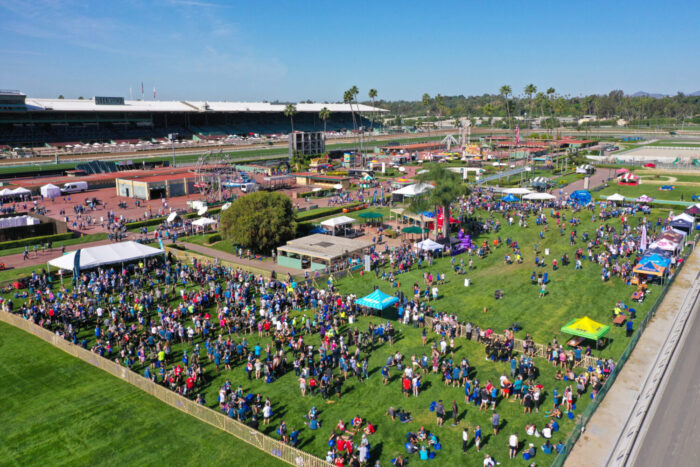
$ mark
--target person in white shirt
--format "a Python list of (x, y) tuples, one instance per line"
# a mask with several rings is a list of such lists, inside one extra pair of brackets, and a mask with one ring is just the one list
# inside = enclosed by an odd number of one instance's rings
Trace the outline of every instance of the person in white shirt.
[(462, 445), (462, 449), (463, 453), (466, 453), (468, 444), (468, 440), (469, 436), (468, 429), (466, 426), (463, 430), (462, 435), (463, 444)]
[(494, 461), (489, 454), (485, 454), (485, 457), (483, 462), (483, 466), (486, 467), (493, 467), (495, 466), (495, 462)]
[(514, 433), (510, 435), (508, 443), (509, 445), (509, 453), (510, 459), (514, 459), (516, 456), (518, 448), (518, 440), (517, 433)]

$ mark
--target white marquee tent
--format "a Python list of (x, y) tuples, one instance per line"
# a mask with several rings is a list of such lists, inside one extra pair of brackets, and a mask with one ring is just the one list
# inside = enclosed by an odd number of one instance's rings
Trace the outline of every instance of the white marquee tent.
[(61, 195), (61, 190), (59, 187), (52, 184), (48, 184), (41, 187), (40, 190), (41, 195), (45, 198), (49, 198), (60, 197)]
[(343, 225), (352, 224), (356, 220), (347, 216), (340, 216), (334, 218), (323, 221), (321, 225), (325, 227), (335, 227)]
[(520, 195), (526, 195), (532, 193), (533, 193), (532, 190), (522, 187), (516, 187), (514, 188), (510, 188), (503, 190), (503, 193), (507, 194)]
[[(132, 241), (104, 245), (82, 249), (80, 255), (80, 268), (83, 270), (111, 264), (123, 263), (164, 254), (164, 250), (159, 249), (148, 246)], [(74, 251), (49, 261), (48, 264), (63, 270), (73, 270), (76, 252)]]
[(615, 194), (607, 196), (606, 199), (609, 201), (617, 201), (615, 202), (624, 201), (625, 199), (625, 197), (623, 195), (616, 193)]
[(404, 187), (394, 191), (393, 194), (397, 195), (401, 195), (406, 197), (410, 197), (420, 195), (434, 188), (432, 185), (425, 183), (415, 183), (417, 184), (408, 185)]
[(523, 195), (523, 199), (528, 200), (551, 200), (556, 198), (557, 197), (553, 195), (548, 193), (530, 193), (524, 196)]

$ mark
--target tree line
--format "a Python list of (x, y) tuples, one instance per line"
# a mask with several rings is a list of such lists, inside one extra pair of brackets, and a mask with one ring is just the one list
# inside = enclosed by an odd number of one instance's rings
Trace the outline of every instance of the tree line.
[(551, 118), (568, 116), (580, 118), (586, 115), (595, 115), (600, 119), (622, 118), (629, 121), (650, 119), (667, 118), (689, 121), (695, 119), (700, 124), (700, 95), (686, 95), (681, 93), (671, 96), (658, 98), (647, 96), (630, 96), (618, 89), (603, 95), (572, 96), (558, 94), (553, 87), (539, 90), (534, 84), (529, 84), (523, 89), (522, 94), (514, 94), (510, 85), (503, 85), (496, 93), (477, 96), (448, 96), (424, 94), (420, 99), (412, 101), (408, 100), (389, 101), (381, 99), (373, 101), (376, 106), (389, 110), (392, 116), (400, 115), (404, 117), (419, 116), (440, 118), (445, 117), (502, 117), (506, 119), (518, 117), (540, 117)]

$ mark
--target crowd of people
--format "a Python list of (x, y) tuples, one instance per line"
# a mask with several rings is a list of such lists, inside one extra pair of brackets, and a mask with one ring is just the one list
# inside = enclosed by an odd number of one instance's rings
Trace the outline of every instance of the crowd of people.
[[(321, 287), (311, 285), (311, 281), (295, 282), (268, 278), (214, 263), (184, 263), (170, 256), (166, 261), (148, 260), (122, 267), (105, 267), (83, 272), (72, 287), (55, 290), (45, 272), (32, 274), (27, 294), (18, 306), (11, 299), (3, 300), (2, 308), (20, 315), (70, 341), (142, 374), (147, 378), (201, 404), (211, 406), (257, 430), (273, 422), (280, 440), (297, 447), (304, 424), (311, 432), (322, 428), (316, 406), (301, 420), (275, 419), (275, 410), (285, 401), (273, 401), (262, 392), (248, 393), (229, 379), (219, 388), (218, 400), (209, 404), (205, 399), (205, 387), (219, 374), (241, 366), (247, 379), (271, 384), (292, 371), (301, 397), (332, 401), (341, 400), (348, 381), (365, 382), (370, 376), (369, 358), (379, 349), (388, 354), (379, 372), (384, 385), (395, 385), (399, 395), (418, 398), (428, 377), (435, 374), (446, 387), (464, 390), (464, 404), (482, 412), (492, 411), (493, 437), (504, 422), (497, 410), (503, 401), (516, 401), (526, 415), (544, 409), (548, 422), (539, 428), (532, 424), (523, 429), (530, 436), (544, 436), (543, 453), (561, 452), (564, 444), (550, 441), (561, 417), (573, 411), (576, 400), (591, 388), (594, 398), (614, 366), (613, 361), (601, 361), (597, 367), (574, 371), (582, 356), (591, 354), (590, 347), (566, 351), (556, 340), (547, 346), (545, 360), (558, 368), (554, 387), (543, 386), (534, 356), (534, 341), (526, 335), (523, 352), (514, 352), (515, 328), (496, 336), (492, 329), (469, 322), (460, 322), (455, 314), (435, 311), (436, 287), (446, 280), (443, 274), (429, 272), (437, 255), (403, 245), (372, 250), (372, 262), (376, 276), (396, 285), (400, 323), (422, 329), (424, 353), (405, 356), (391, 348), (401, 331), (391, 322), (358, 326), (356, 318), (369, 312), (357, 306), (353, 295), (340, 295), (331, 279)], [(652, 233), (657, 227), (645, 217), (633, 217), (637, 208), (583, 207), (563, 202), (505, 204), (489, 193), (475, 193), (459, 201), (460, 216), (468, 216), (474, 232), (500, 232), (503, 224), (541, 229), (543, 239), (550, 235), (568, 236), (577, 265), (597, 264), (603, 276), (628, 278), (639, 246), (642, 224)], [(341, 420), (331, 431), (326, 459), (338, 466), (366, 464), (371, 458), (371, 437), (378, 428), (358, 414), (348, 425)], [(511, 371), (497, 379), (482, 381), (467, 357), (456, 357), (455, 340), (461, 336), (484, 343), (485, 360), (506, 363)], [(453, 257), (453, 270), (473, 268), (473, 258), (489, 255), (503, 247), (516, 259), (526, 256), (515, 238), (498, 239), (473, 245), (457, 266)], [(406, 437), (406, 455), (429, 456), (439, 445), (437, 436), (422, 429)], [(401, 273), (426, 265), (423, 283), (415, 283), (411, 297), (398, 290)], [(584, 214), (602, 221), (592, 233), (578, 231)], [(434, 405), (437, 426), (442, 426), (447, 413), (441, 400)], [(386, 414), (403, 422), (412, 420), (409, 413), (391, 408)], [(521, 448), (515, 432), (507, 441), (513, 457)], [(477, 452), (485, 445), (478, 426), (472, 437)], [(111, 211), (107, 213), (107, 224), (121, 226), (122, 220)], [(463, 428), (463, 450), (471, 447), (468, 428)], [(453, 425), (458, 425), (459, 404), (452, 402)], [(618, 230), (602, 220), (619, 217), (622, 223)], [(167, 238), (176, 233), (160, 228), (157, 235)], [(427, 330), (437, 336), (428, 348)], [(394, 459), (397, 466), (406, 462), (400, 454)], [(568, 254), (561, 258), (561, 265), (569, 265)], [(534, 458), (533, 443), (525, 450)], [(559, 394), (558, 382), (567, 383)], [(538, 268), (542, 264), (535, 247)]]

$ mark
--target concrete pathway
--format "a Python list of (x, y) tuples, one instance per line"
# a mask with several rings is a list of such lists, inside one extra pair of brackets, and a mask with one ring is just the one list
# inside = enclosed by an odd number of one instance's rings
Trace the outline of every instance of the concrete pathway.
[[(652, 365), (672, 326), (676, 314), (693, 282), (700, 271), (700, 252), (697, 248), (691, 255), (658, 309), (654, 318), (650, 322), (618, 377), (589, 422), (585, 431), (575, 445), (566, 463), (567, 466), (578, 466), (605, 465), (614, 444), (625, 425), (628, 415), (633, 408), (636, 399)], [(653, 293), (649, 299), (654, 299)]]

